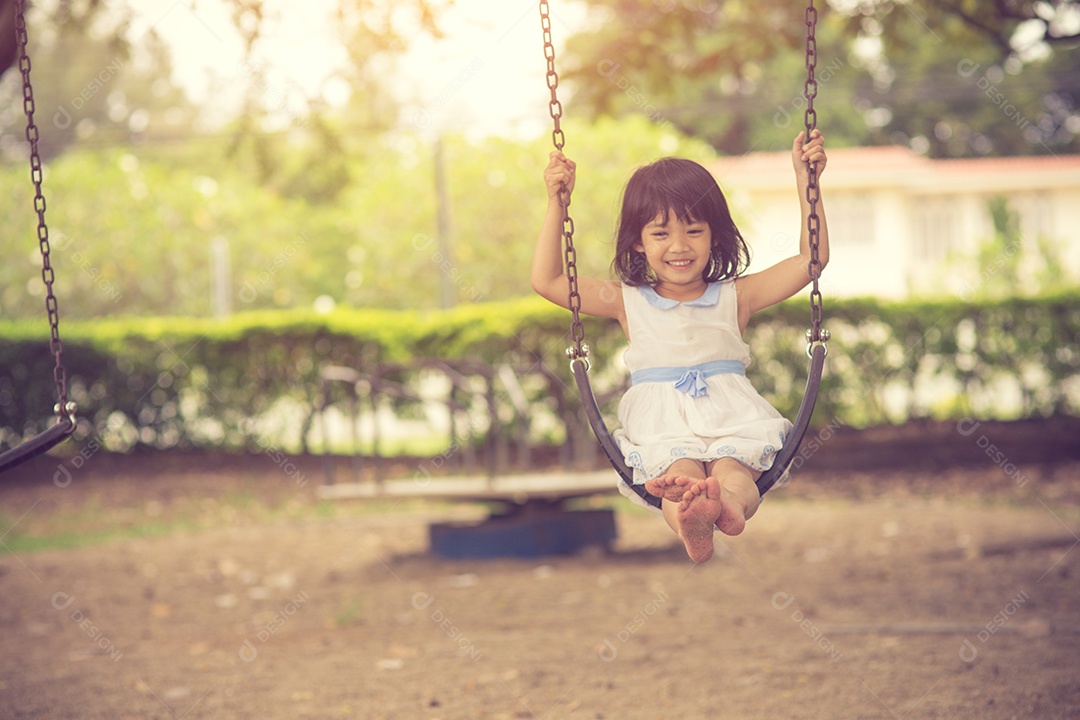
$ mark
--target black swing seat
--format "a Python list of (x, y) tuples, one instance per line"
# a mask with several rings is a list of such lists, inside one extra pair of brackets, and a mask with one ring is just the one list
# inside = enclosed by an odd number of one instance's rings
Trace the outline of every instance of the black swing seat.
[[(761, 475), (756, 482), (759, 492), (763, 496), (781, 478), (796, 454), (809, 425), (816, 401), (827, 348), (823, 343), (815, 343), (810, 351), (810, 361), (807, 384), (801, 404), (792, 428), (782, 448), (777, 454), (770, 469)], [(627, 466), (617, 445), (603, 419), (591, 388), (588, 376), (588, 362), (584, 359), (575, 359), (570, 363), (586, 415), (604, 453), (624, 483), (648, 503), (656, 507), (661, 507), (661, 499), (648, 493), (643, 486), (633, 484), (633, 470)]]
[(12, 468), (32, 458), (44, 453), (70, 436), (76, 428), (77, 424), (74, 416), (61, 416), (54, 425), (36, 436), (5, 452), (0, 455), (0, 473)]

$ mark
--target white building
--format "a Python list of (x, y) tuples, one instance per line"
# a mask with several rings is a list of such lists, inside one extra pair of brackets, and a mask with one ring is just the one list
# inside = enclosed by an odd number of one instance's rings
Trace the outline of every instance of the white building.
[[(987, 203), (994, 197), (1003, 196), (1020, 220), (1022, 251), (1036, 252), (1035, 240), (1041, 236), (1057, 243), (1071, 278), (1080, 277), (1080, 155), (949, 160), (931, 160), (900, 146), (829, 149), (829, 164), (822, 178), (822, 193), (827, 211), (831, 248), (830, 264), (822, 279), (822, 292), (836, 296), (868, 296), (895, 299), (918, 295), (963, 295), (995, 269), (993, 263), (979, 269), (972, 259), (977, 248), (994, 234)], [(726, 195), (741, 231), (751, 245), (754, 271), (797, 252), (800, 223), (790, 152), (752, 154), (719, 160), (712, 169)], [(957, 263), (956, 256), (969, 258), (967, 267)]]

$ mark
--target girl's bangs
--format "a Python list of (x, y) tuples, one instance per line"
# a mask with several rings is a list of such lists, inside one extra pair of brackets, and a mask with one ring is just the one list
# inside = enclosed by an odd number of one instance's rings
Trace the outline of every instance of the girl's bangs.
[(707, 221), (706, 214), (702, 212), (694, 212), (694, 205), (688, 202), (686, 198), (676, 193), (662, 192), (651, 198), (649, 203), (643, 205), (639, 218), (641, 219), (640, 226), (643, 227), (660, 216), (664, 224), (668, 223), (670, 214), (673, 209), (677, 219), (687, 224)]

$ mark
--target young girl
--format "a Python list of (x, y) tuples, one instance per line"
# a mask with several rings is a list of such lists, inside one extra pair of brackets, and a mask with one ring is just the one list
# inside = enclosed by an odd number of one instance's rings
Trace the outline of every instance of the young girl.
[[(712, 557), (714, 527), (731, 536), (741, 533), (761, 501), (754, 481), (771, 465), (791, 425), (754, 390), (744, 375), (751, 355), (741, 336), (752, 314), (795, 295), (810, 282), (806, 162), (815, 163), (819, 177), (827, 161), (822, 134), (815, 129), (808, 140), (802, 132), (793, 141), (792, 156), (803, 219), (799, 254), (756, 273), (744, 275), (750, 251), (731, 218), (726, 201), (714, 177), (698, 163), (669, 157), (635, 171), (624, 192), (613, 266), (620, 282), (579, 277), (581, 312), (619, 320), (629, 342), (624, 361), (631, 373), (631, 387), (618, 405), (621, 429), (614, 433), (628, 465), (634, 469), (634, 482), (662, 500), (662, 515), (684, 544), (691, 560), (702, 563)], [(573, 191), (576, 165), (561, 152), (552, 152), (544, 175), (549, 202), (534, 254), (531, 275), (532, 289), (553, 303), (568, 308), (561, 242), (563, 218), (560, 190)], [(823, 205), (819, 198), (819, 260), (823, 268), (830, 254)]]

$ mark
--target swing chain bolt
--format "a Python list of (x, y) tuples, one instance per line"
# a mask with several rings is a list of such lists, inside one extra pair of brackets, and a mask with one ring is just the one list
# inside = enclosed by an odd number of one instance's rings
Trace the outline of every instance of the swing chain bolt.
[(566, 357), (572, 362), (579, 359), (587, 360), (590, 352), (588, 344), (584, 343), (580, 344), (580, 352), (577, 346), (571, 346), (566, 349)]
[(587, 348), (585, 348), (586, 352), (583, 354), (578, 354), (575, 348), (567, 348), (567, 353), (570, 363), (571, 370), (573, 371), (575, 363), (582, 363), (587, 373), (591, 371), (591, 362), (588, 357)]
[(806, 356), (812, 357), (813, 350), (816, 345), (821, 345), (825, 350), (826, 356), (828, 352), (828, 347), (827, 343), (832, 336), (828, 330), (823, 328), (819, 329), (819, 338), (815, 342), (813, 335), (813, 329), (808, 328), (805, 332), (806, 346)]

